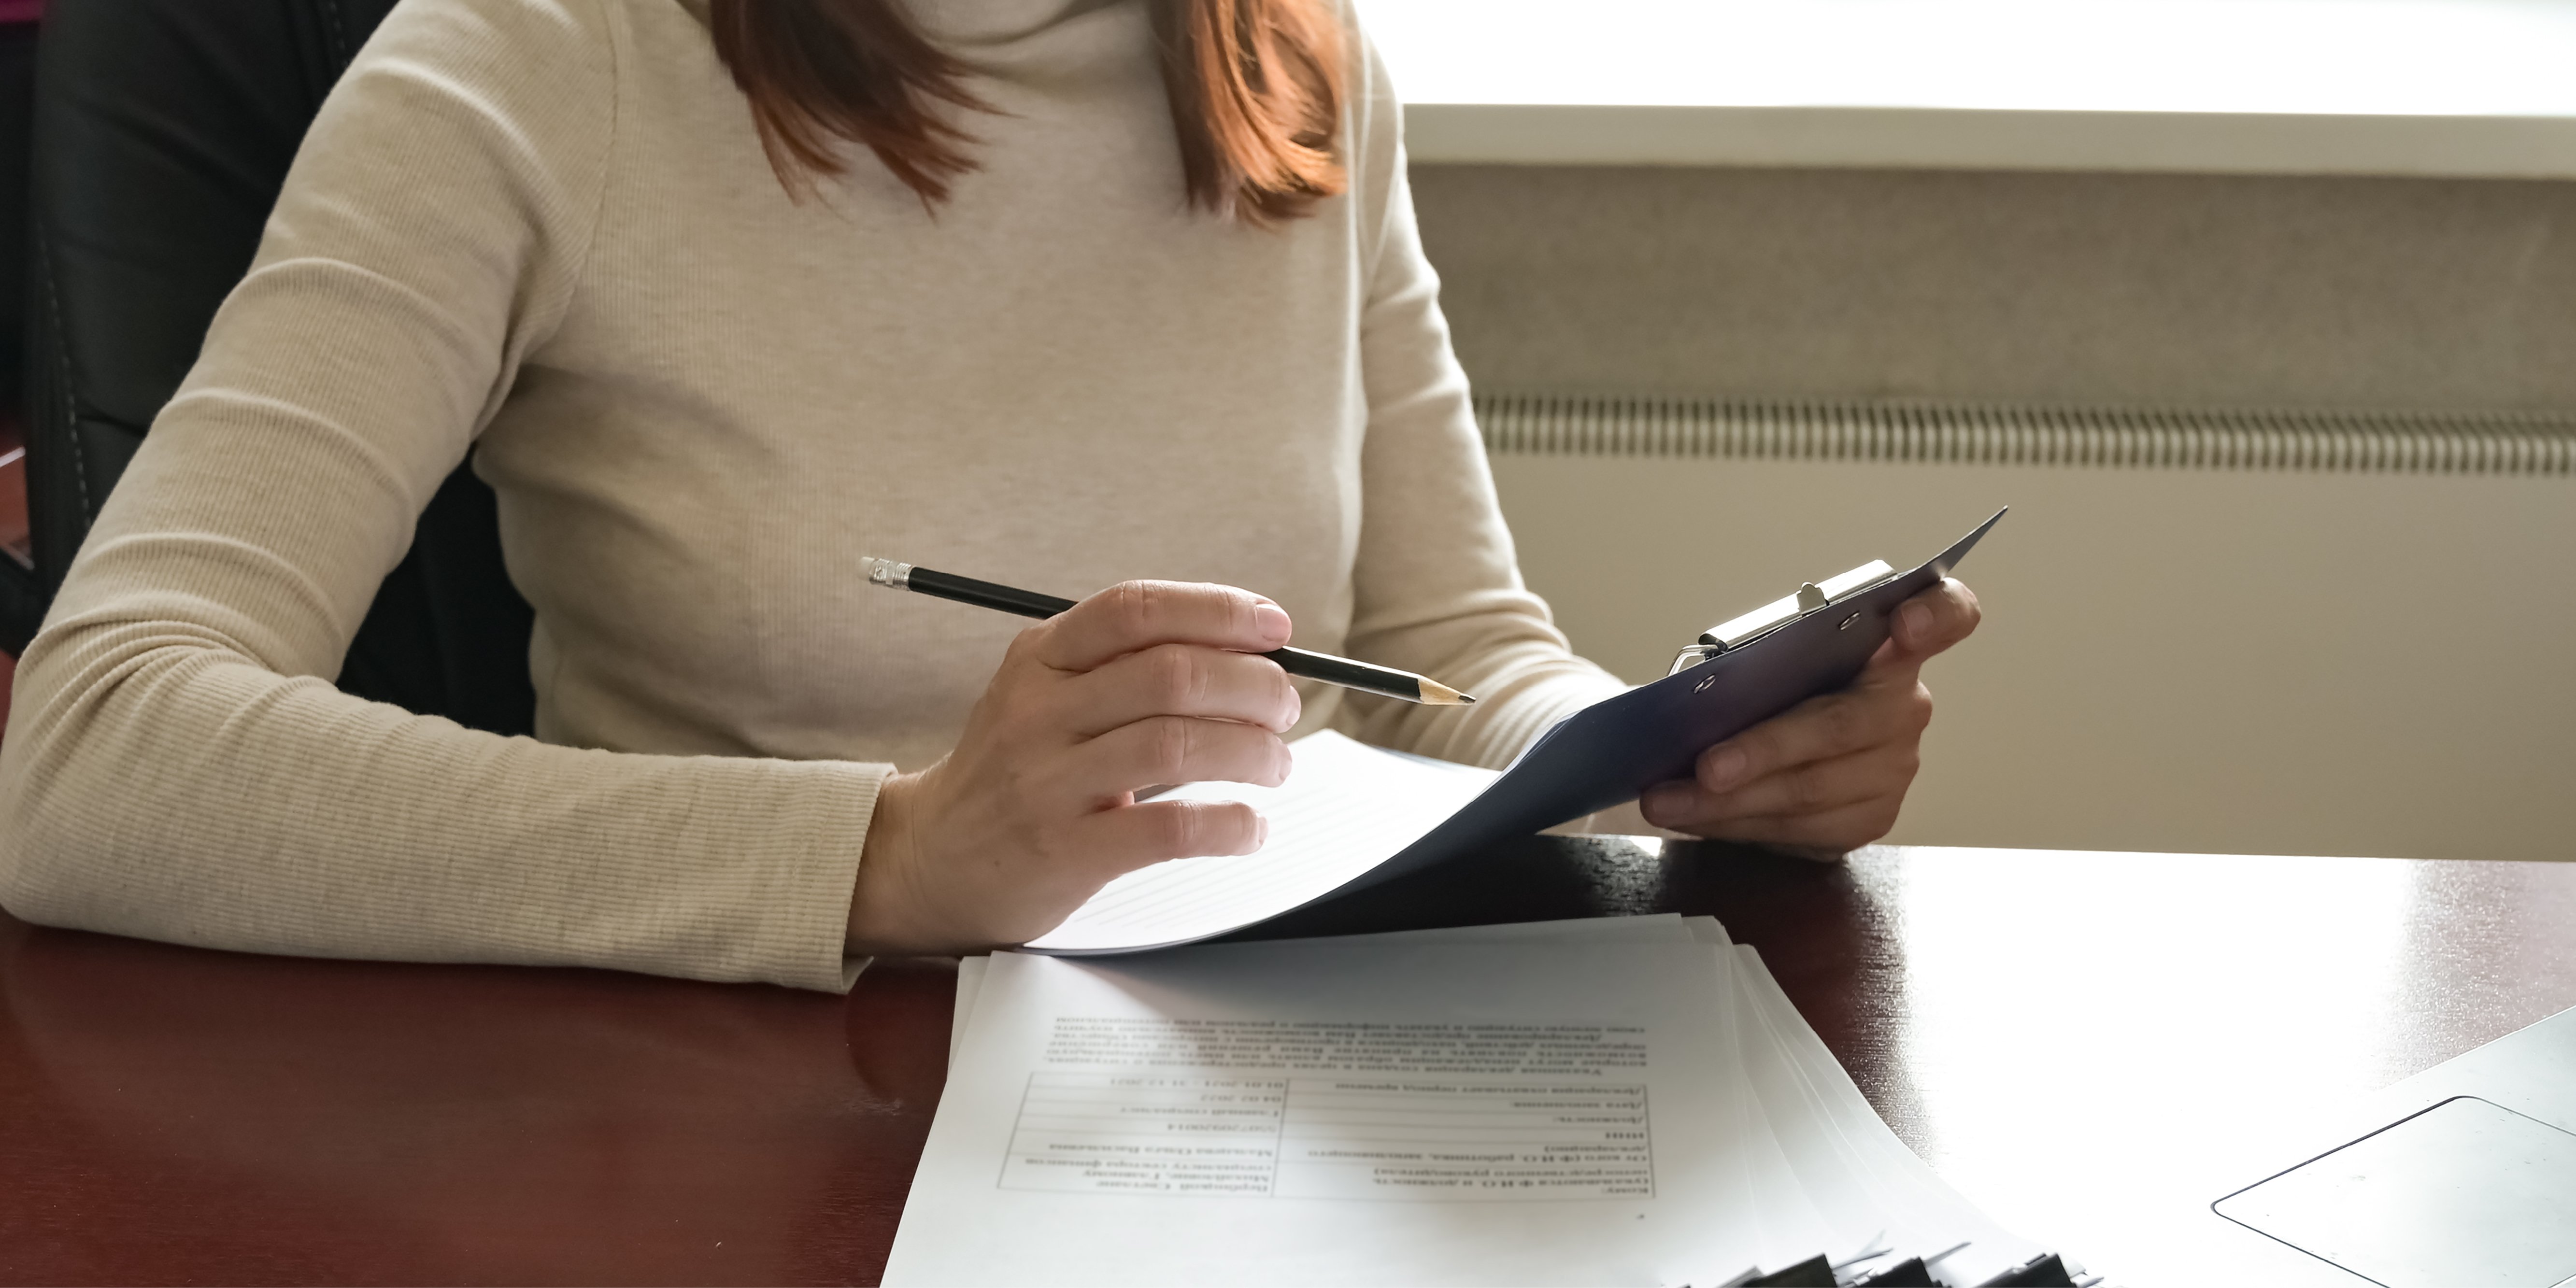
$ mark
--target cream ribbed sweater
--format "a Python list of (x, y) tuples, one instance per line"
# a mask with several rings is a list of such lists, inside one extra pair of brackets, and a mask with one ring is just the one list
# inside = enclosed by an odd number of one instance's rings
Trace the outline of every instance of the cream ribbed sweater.
[[(1135, 576), (1226, 581), (1272, 596), (1295, 616), (1297, 643), (1430, 673), (1488, 699), (1466, 713), (1307, 692), (1307, 722), (1435, 756), (1493, 764), (1616, 682), (1572, 655), (1519, 579), (1412, 219), (1392, 92), (1364, 42), (1355, 41), (1344, 145), (1351, 191), (1278, 232), (1189, 212), (1140, 0), (939, 0), (915, 6), (927, 31), (978, 69), (977, 171), (933, 214), (862, 152), (849, 179), (800, 204), (785, 194), (689, 0), (405, 0), (358, 58), (306, 139), (254, 264), (108, 505), (24, 664), (0, 762), (0, 901), (23, 919), (215, 946), (330, 956), (595, 965), (716, 979), (844, 988), (843, 923), (878, 783), (944, 752), (1019, 623), (1002, 615), (865, 588), (852, 557), (867, 552), (1072, 595)], [(341, 695), (327, 682), (430, 493), (467, 452), (497, 492), (511, 574), (534, 607), (539, 740), (503, 739)]]

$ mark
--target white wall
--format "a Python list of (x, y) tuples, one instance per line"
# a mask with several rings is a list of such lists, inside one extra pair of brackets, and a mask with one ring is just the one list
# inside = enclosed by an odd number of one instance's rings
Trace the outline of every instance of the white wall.
[(1934, 552), (2002, 503), (2015, 509), (1961, 571), (1988, 609), (1979, 635), (1926, 673), (1939, 704), (1922, 777), (1892, 840), (1930, 844), (2504, 859), (2576, 858), (2576, 480), (1503, 456), (1493, 463), (1527, 574), (1581, 649), (1633, 680), (1659, 676), (1672, 652), (1707, 624), (1874, 557), (1905, 566)]
[[(2017, 508), (1965, 571), (1992, 609), (1981, 637), (1929, 673), (1940, 702), (1926, 771), (1897, 838), (1942, 843), (2505, 858), (2576, 856), (2576, 480), (2099, 471), (1504, 457), (1495, 464), (1531, 580), (1557, 603), (1578, 644), (1639, 679), (1707, 623), (1872, 557), (1920, 559), (2004, 501)], [(1412, 174), (1428, 250), (1469, 376), (1493, 392), (1678, 397), (2483, 410), (2576, 408), (2576, 183), (1907, 171), (1419, 165)]]

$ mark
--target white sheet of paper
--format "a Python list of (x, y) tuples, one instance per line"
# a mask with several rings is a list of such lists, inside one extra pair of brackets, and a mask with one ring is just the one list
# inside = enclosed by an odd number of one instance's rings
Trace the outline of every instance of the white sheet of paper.
[(1691, 943), (1583, 945), (1245, 945), (1098, 961), (997, 954), (986, 972), (886, 1270), (889, 1285), (1033, 1282), (1268, 1283), (1718, 1282), (1758, 1259), (1731, 1013), (1710, 996), (1716, 949)]
[(990, 963), (989, 954), (961, 958), (958, 969), (956, 998), (953, 1010), (949, 1052), (950, 1064), (954, 1066), (986, 972)]
[(1027, 945), (1038, 951), (1081, 953), (1136, 949), (1186, 943), (1230, 931), (1302, 905), (1390, 859), (1474, 798), (1499, 775), (1493, 771), (1397, 755), (1325, 730), (1290, 744), (1295, 766), (1282, 788), (1264, 788), (1236, 783), (1194, 783), (1175, 788), (1156, 800), (1242, 801), (1256, 806), (1269, 822), (1265, 848), (1251, 855), (1191, 858), (1156, 864), (1114, 879), (1059, 926)]
[[(1687, 919), (1673, 913), (1620, 917), (1605, 917), (1461, 926), (1205, 946), (1210, 949), (1285, 944), (1367, 946), (1539, 944), (1678, 943), (1710, 942), (1696, 935), (1691, 920), (1715, 921), (1709, 918)], [(1717, 943), (1725, 944), (1722, 931)]]
[[(1312, 939), (1260, 941), (1264, 943), (1331, 943), (1355, 945), (1550, 943), (1695, 942), (1732, 946), (1722, 927), (1711, 917), (1684, 918), (1674, 912), (1627, 917), (1585, 918), (1398, 931)], [(955, 1062), (991, 956), (977, 955), (959, 960), (949, 1056)]]
[(1739, 991), (1740, 1030), (1748, 1052), (1759, 1053), (1747, 1063), (1755, 1090), (1789, 1154), (1802, 1184), (1846, 1240), (1879, 1231), (1898, 1254), (1930, 1256), (1961, 1242), (1969, 1244), (1936, 1267), (1956, 1282), (1975, 1283), (2049, 1249), (2001, 1227), (1943, 1180), (1889, 1129), (1748, 946), (1738, 946), (1734, 982)]
[[(1975, 1282), (2043, 1251), (2043, 1246), (2001, 1228), (1943, 1181), (1891, 1132), (1786, 997), (1751, 946), (1735, 946), (1715, 918), (1660, 914), (1391, 932), (1334, 939), (1274, 942), (1373, 945), (1699, 943), (1731, 949), (1716, 971), (1718, 985), (1736, 1013), (1737, 1056), (1746, 1087), (1746, 1186), (1760, 1216), (1759, 1252), (1745, 1262), (1771, 1268), (1825, 1250), (1839, 1258), (1867, 1247), (1890, 1248), (1875, 1266), (1968, 1244), (1938, 1265), (1957, 1282)], [(961, 961), (951, 1057), (975, 1008), (988, 957)]]

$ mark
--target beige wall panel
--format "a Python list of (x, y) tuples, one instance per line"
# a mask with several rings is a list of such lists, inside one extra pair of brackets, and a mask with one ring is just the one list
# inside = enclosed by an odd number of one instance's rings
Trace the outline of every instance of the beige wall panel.
[(1468, 372), (1494, 387), (1528, 392), (2448, 408), (2576, 408), (2576, 183), (2082, 174), (1423, 165), (1412, 171), (1427, 249), (1446, 279), (1445, 300)]
[(1887, 465), (1505, 456), (1494, 465), (1525, 569), (1581, 649), (1632, 679), (1648, 679), (1704, 625), (1874, 557), (1905, 565), (1930, 554), (2002, 503), (2015, 509), (1961, 571), (1988, 607), (1985, 629), (1927, 673), (1940, 705), (1921, 778), (1893, 840), (1931, 844), (2507, 859), (2576, 858), (2576, 479)]

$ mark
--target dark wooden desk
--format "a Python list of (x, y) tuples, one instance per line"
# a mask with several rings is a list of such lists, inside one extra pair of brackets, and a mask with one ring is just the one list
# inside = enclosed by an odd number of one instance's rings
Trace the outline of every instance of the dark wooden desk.
[[(315, 962), (201, 952), (0, 921), (0, 1278), (13, 1282), (658, 1283), (865, 1282), (880, 1271), (943, 1078), (953, 963), (879, 963), (849, 999), (586, 972)], [(1399, 885), (1309, 930), (1663, 909), (1713, 913), (1751, 944), (1901, 1136), (1996, 1216), (2138, 1283), (2207, 1284), (2315, 1273), (2208, 1214), (2206, 1202), (2251, 1176), (2240, 1154), (2298, 1111), (2390, 1082), (2576, 1003), (2576, 865), (1889, 849), (1836, 868), (1714, 847), (1676, 847), (1658, 858), (1623, 843), (1538, 840), (1457, 878)]]

